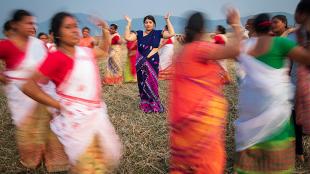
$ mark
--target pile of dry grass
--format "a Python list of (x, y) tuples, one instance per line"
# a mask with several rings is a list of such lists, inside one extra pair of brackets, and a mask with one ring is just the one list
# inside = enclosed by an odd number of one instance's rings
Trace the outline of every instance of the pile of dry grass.
[[(124, 153), (123, 158), (119, 167), (114, 173), (127, 174), (163, 174), (168, 172), (168, 159), (169, 155), (168, 142), (167, 112), (160, 114), (145, 114), (138, 110), (138, 93), (137, 84), (133, 83), (114, 86), (105, 86), (103, 91), (103, 97), (108, 107), (108, 113), (119, 134), (124, 145)], [(15, 128), (12, 124), (8, 110), (6, 100), (1, 91), (0, 100), (0, 112), (2, 113), (0, 121), (0, 173), (30, 173), (41, 174), (47, 172), (42, 165), (36, 170), (28, 171), (19, 164), (14, 135)], [(225, 93), (230, 104), (230, 111), (228, 117), (226, 140), (227, 158), (227, 168), (226, 173), (232, 173), (234, 145), (233, 138), (233, 122), (236, 118), (237, 114), (237, 110), (236, 106), (237, 100), (237, 84), (234, 82), (226, 87)], [(160, 82), (160, 96), (165, 106), (167, 106), (167, 100), (168, 82)], [(309, 144), (307, 139), (305, 144), (306, 150), (307, 157), (309, 153)], [(304, 170), (305, 166), (298, 164), (299, 170)]]

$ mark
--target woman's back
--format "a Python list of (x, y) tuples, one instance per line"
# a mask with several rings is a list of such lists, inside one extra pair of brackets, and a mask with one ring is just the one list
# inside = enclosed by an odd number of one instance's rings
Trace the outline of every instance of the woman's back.
[(211, 43), (200, 41), (195, 42), (191, 43), (185, 45), (182, 52), (178, 55), (175, 61), (175, 73), (172, 79), (171, 94), (171, 109), (174, 111), (172, 117), (177, 117), (178, 113), (187, 112), (187, 110), (191, 110), (202, 98), (207, 97), (207, 95), (217, 94), (221, 94), (222, 86), (225, 81), (224, 75), (225, 73), (223, 69), (216, 60), (208, 60), (208, 56), (212, 56), (213, 52), (217, 45)]
[(257, 59), (266, 64), (276, 69), (284, 68), (285, 64), (286, 57), (291, 50), (296, 46), (296, 43), (286, 38), (280, 37), (274, 37), (270, 39), (269, 44), (268, 41), (257, 41), (257, 45), (255, 46), (254, 50), (259, 50), (259, 47), (262, 45), (270, 46), (266, 49), (268, 50), (261, 51), (257, 51), (257, 55), (254, 55)]

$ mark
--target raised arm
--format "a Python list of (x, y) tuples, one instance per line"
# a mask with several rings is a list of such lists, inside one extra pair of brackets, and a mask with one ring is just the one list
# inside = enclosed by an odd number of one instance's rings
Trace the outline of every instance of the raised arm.
[(240, 16), (237, 10), (231, 8), (227, 10), (227, 20), (233, 30), (233, 34), (231, 39), (230, 40), (225, 46), (221, 45), (214, 44), (208, 43), (206, 41), (206, 44), (196, 48), (200, 54), (202, 58), (207, 59), (231, 59), (235, 58), (239, 55), (240, 51), (240, 46), (243, 35), (242, 34), (242, 28), (240, 20)]
[(133, 41), (137, 40), (137, 35), (133, 33), (129, 32), (131, 31), (131, 24), (132, 20), (127, 16), (125, 16), (125, 20), (127, 21), (127, 24), (125, 28), (125, 32), (124, 37), (126, 41)]
[(164, 18), (165, 19), (168, 30), (169, 31), (164, 31), (163, 34), (163, 38), (167, 39), (174, 36), (175, 34), (174, 28), (170, 20), (170, 15), (171, 17), (170, 13), (167, 13)]
[(103, 20), (96, 18), (93, 17), (91, 21), (102, 29), (102, 43), (100, 43), (99, 47), (95, 48), (94, 49), (94, 54), (96, 58), (101, 58), (108, 57), (110, 45), (111, 45), (111, 35), (110, 37), (109, 27), (107, 23)]

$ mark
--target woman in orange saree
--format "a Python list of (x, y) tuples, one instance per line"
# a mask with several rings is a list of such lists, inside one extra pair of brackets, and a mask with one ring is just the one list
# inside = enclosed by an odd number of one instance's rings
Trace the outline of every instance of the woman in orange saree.
[(171, 128), (170, 133), (170, 148), (171, 152), (170, 165), (170, 174), (203, 174), (207, 173), (220, 174), (224, 173), (225, 163), (225, 154), (224, 141), (225, 127), (228, 104), (221, 89), (227, 80), (224, 69), (219, 64), (217, 60), (228, 58), (232, 58), (238, 55), (239, 49), (239, 42), (241, 37), (237, 23), (239, 26), (238, 14), (235, 10), (231, 10), (229, 20), (235, 20), (233, 27), (236, 36), (229, 45), (223, 46), (201, 40), (204, 32), (204, 18), (202, 14), (198, 12), (193, 14), (189, 19), (186, 27), (185, 46), (175, 61), (175, 73), (172, 79), (170, 101), (170, 105), (169, 120)]

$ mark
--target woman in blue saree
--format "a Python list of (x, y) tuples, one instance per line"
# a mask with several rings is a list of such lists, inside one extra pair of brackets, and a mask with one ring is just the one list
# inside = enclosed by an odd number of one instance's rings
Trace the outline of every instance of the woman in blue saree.
[(151, 112), (159, 113), (164, 111), (164, 108), (160, 101), (158, 90), (158, 85), (159, 61), (158, 49), (160, 42), (161, 38), (169, 38), (175, 35), (174, 30), (169, 18), (170, 18), (170, 14), (165, 15), (165, 20), (168, 27), (168, 31), (155, 30), (156, 22), (153, 16), (149, 15), (144, 18), (144, 23), (145, 31), (139, 30), (138, 29), (137, 34), (130, 32), (131, 26), (131, 20), (127, 15), (125, 18), (128, 24), (125, 29), (125, 39), (128, 41), (138, 41), (138, 53), (136, 63), (136, 67), (138, 84), (141, 102), (140, 100), (139, 108), (146, 113), (153, 113)]

